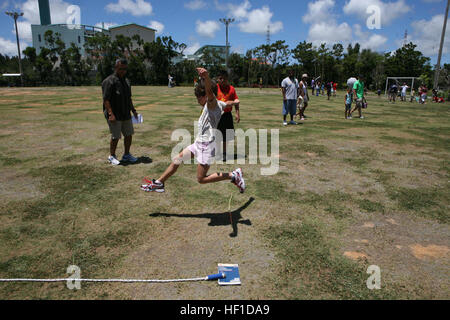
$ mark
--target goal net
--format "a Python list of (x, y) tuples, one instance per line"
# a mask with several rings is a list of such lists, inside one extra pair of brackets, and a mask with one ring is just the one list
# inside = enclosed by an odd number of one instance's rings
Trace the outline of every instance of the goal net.
[(398, 88), (398, 92), (400, 93), (404, 85), (408, 86), (406, 96), (410, 96), (412, 88), (413, 89), (415, 89), (415, 92), (418, 92), (418, 87), (420, 84), (417, 77), (387, 77), (386, 81), (385, 94), (387, 97), (389, 94), (389, 90), (393, 84), (396, 84)]

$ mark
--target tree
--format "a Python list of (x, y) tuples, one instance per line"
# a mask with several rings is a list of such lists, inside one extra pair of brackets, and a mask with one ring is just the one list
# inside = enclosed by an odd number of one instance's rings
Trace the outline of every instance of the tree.
[(318, 76), (317, 71), (317, 60), (318, 56), (317, 52), (312, 43), (307, 43), (305, 40), (296, 46), (292, 51), (292, 55), (294, 59), (298, 61), (301, 72), (306, 73), (312, 77), (312, 78), (316, 78)]
[(388, 76), (419, 77), (425, 73), (431, 72), (430, 58), (426, 57), (419, 51), (415, 49), (417, 46), (411, 42), (410, 43), (398, 49), (392, 54), (386, 56), (386, 72)]

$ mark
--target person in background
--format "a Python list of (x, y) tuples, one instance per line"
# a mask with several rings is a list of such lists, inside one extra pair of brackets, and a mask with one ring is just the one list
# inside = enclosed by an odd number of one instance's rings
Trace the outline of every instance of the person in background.
[(351, 107), (353, 100), (353, 90), (350, 88), (348, 88), (347, 93), (345, 97), (345, 119), (349, 120), (352, 119), (351, 114)]
[(330, 100), (330, 98), (332, 91), (332, 82), (327, 82), (326, 87), (328, 100)]
[(302, 121), (304, 121), (306, 117), (304, 113), (308, 105), (309, 100), (309, 96), (307, 88), (308, 88), (307, 83), (308, 74), (302, 74), (302, 79), (299, 85), (299, 100), (301, 97), (302, 103), (298, 104), (300, 105), (300, 110), (299, 114), (301, 122)]
[(396, 83), (393, 83), (390, 88), (389, 91), (389, 102), (391, 102), (395, 103), (396, 98), (398, 94), (398, 87)]
[(419, 90), (420, 100), (418, 101), (422, 104), (426, 104), (428, 88), (424, 85), (422, 85)]
[(232, 85), (229, 84), (229, 75), (227, 71), (223, 70), (219, 73), (217, 84), (218, 87), (217, 100), (222, 101), (226, 103), (226, 107), (218, 125), (217, 129), (222, 132), (223, 142), (223, 161), (226, 161), (226, 153), (227, 141), (234, 141), (234, 123), (232, 113), (234, 107), (236, 111), (236, 123), (240, 123), (240, 102), (235, 89)]
[(130, 149), (132, 142), (132, 138), (134, 131), (130, 112), (132, 112), (135, 118), (139, 117), (134, 106), (131, 97), (131, 86), (129, 80), (125, 77), (127, 72), (128, 63), (126, 59), (117, 59), (115, 66), (114, 73), (108, 77), (102, 82), (103, 104), (103, 111), (109, 127), (111, 135), (110, 148), (110, 154), (108, 161), (113, 165), (118, 165), (121, 163), (117, 158), (116, 153), (117, 145), (123, 134), (124, 138), (124, 154), (122, 158), (122, 162), (127, 162), (134, 163), (138, 160), (130, 154)]
[(294, 70), (290, 69), (288, 72), (288, 76), (282, 81), (281, 85), (281, 89), (283, 97), (283, 124), (284, 126), (288, 125), (287, 120), (287, 115), (290, 114), (291, 122), (290, 120), (289, 124), (294, 125), (298, 124), (294, 121), (294, 117), (296, 114), (297, 105), (297, 101), (299, 94), (299, 84), (298, 80), (294, 76)]
[(353, 97), (356, 101), (356, 105), (355, 108), (351, 111), (351, 115), (357, 108), (358, 110), (360, 119), (364, 119), (363, 115), (362, 114), (362, 109), (364, 101), (364, 92), (365, 94), (364, 87), (364, 81), (363, 83), (364, 77), (361, 75), (357, 77), (357, 81), (354, 83), (353, 88)]
[(412, 87), (410, 99), (410, 103), (412, 103), (415, 99), (415, 89), (413, 88)]
[(407, 89), (410, 87), (405, 84), (407, 83), (403, 83), (402, 87), (401, 88), (401, 101), (406, 101), (406, 97)]

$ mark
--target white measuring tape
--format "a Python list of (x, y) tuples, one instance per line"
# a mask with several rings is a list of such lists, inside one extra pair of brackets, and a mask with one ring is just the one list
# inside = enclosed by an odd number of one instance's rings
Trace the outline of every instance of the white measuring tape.
[(0, 282), (103, 282), (136, 283), (158, 283), (181, 282), (209, 281), (223, 279), (226, 277), (224, 273), (220, 273), (218, 274), (211, 275), (204, 277), (195, 278), (179, 279), (159, 280), (149, 279), (151, 280), (139, 279), (77, 279), (73, 278), (39, 279), (19, 279), (21, 278), (13, 279), (0, 279)]

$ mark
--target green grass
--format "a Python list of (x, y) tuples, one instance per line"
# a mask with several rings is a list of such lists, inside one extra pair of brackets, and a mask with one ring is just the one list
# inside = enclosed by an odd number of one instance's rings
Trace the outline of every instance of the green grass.
[[(413, 244), (448, 246), (449, 208), (449, 104), (429, 104), (424, 109), (414, 104), (391, 104), (369, 95), (369, 109), (364, 111), (365, 119), (344, 120), (341, 96), (329, 101), (324, 97), (313, 97), (306, 113), (308, 117), (302, 125), (282, 127), (281, 97), (278, 89), (237, 89), (241, 101), (241, 129), (280, 129), (280, 172), (274, 176), (260, 176), (261, 165), (242, 164), (248, 188), (242, 196), (231, 183), (198, 185), (196, 166), (183, 165), (166, 184), (166, 193), (161, 195), (143, 193), (138, 189), (143, 177), (156, 178), (168, 167), (173, 147), (180, 141), (171, 141), (172, 131), (183, 128), (192, 133), (200, 112), (191, 88), (135, 87), (132, 92), (138, 110), (146, 121), (135, 128), (132, 152), (135, 156), (151, 157), (152, 162), (129, 166), (110, 167), (106, 160), (109, 150), (109, 134), (101, 108), (101, 87), (72, 87), (67, 88), (0, 89), (0, 141), (0, 277), (65, 277), (68, 265), (75, 264), (81, 268), (83, 276), (103, 278), (134, 277), (175, 278), (214, 269), (218, 262), (235, 261), (241, 265), (243, 286), (235, 290), (242, 299), (398, 299), (434, 297), (448, 299), (448, 287), (435, 285), (445, 282), (445, 258), (421, 260), (412, 255), (409, 246)], [(0, 284), (0, 299), (234, 299), (236, 295), (211, 283), (197, 287), (187, 285), (158, 287), (99, 285), (86, 285), (78, 292), (67, 290), (64, 285)], [(367, 267), (373, 263), (383, 269), (382, 289), (373, 291), (366, 289)], [(229, 172), (238, 165), (212, 165), (210, 172)], [(348, 251), (364, 253), (368, 259), (354, 261), (343, 254)], [(123, 144), (119, 142), (118, 157), (123, 151)], [(255, 279), (249, 274), (264, 274)]]
[(335, 245), (327, 239), (325, 227), (319, 223), (312, 221), (304, 221), (300, 224), (285, 224), (267, 229), (264, 234), (278, 250), (279, 258), (283, 263), (276, 286), (284, 299), (393, 299), (398, 298), (392, 290), (371, 291), (367, 289), (365, 282), (367, 278), (365, 274), (366, 263), (360, 264), (348, 260), (338, 254)]
[(448, 183), (445, 189), (437, 188), (421, 188), (417, 189), (413, 188), (398, 188), (391, 193), (391, 198), (397, 202), (400, 208), (416, 214), (426, 216), (434, 219), (442, 223), (449, 223), (450, 219), (450, 214), (443, 204), (449, 202), (448, 187)]

